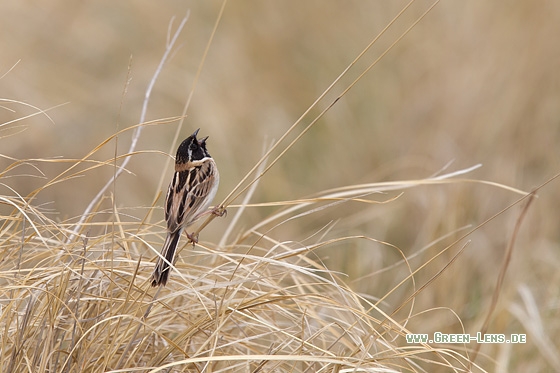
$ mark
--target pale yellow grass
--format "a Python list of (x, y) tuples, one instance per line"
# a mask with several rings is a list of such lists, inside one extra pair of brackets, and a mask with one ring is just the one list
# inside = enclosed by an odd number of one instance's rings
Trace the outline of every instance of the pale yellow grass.
[[(166, 45), (164, 31), (168, 16), (147, 1), (113, 13), (122, 3), (90, 3), (70, 9), (65, 2), (51, 2), (46, 23), (28, 21), (42, 16), (17, 2), (4, 2), (0, 27), (20, 30), (2, 42), (11, 59), (0, 75), (5, 91), (1, 109), (8, 119), (0, 119), (0, 371), (67, 372), (156, 371), (229, 372), (544, 371), (559, 368), (558, 248), (556, 175), (559, 162), (552, 152), (558, 140), (555, 46), (547, 36), (556, 34), (558, 9), (552, 4), (514, 2), (506, 13), (483, 2), (440, 3), (424, 18), (433, 3), (366, 5), (316, 5), (276, 3), (195, 5), (177, 47), (174, 41), (181, 22), (172, 23)], [(166, 232), (161, 207), (176, 144), (193, 125), (210, 137), (209, 147), (219, 166), (223, 180), (215, 203), (228, 207), (228, 216), (200, 221), (200, 243), (193, 248), (183, 242), (167, 288), (150, 288), (149, 278)], [(406, 333), (519, 333), (528, 335), (526, 344), (408, 344)], [(141, 40), (133, 58), (112, 58), (135, 41)], [(48, 34), (71, 22), (81, 25), (73, 32)], [(29, 78), (34, 67), (43, 74), (45, 86)], [(13, 26), (24, 13), (27, 29)], [(550, 179), (534, 196), (527, 192)], [(505, 47), (520, 44), (528, 53)], [(181, 76), (189, 71), (188, 91)]]

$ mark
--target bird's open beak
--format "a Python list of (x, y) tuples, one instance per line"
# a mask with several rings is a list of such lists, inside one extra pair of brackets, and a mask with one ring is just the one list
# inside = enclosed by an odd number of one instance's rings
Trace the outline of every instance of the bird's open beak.
[(190, 136), (196, 139), (196, 137), (200, 129), (200, 128), (196, 130), (195, 130), (193, 134)]

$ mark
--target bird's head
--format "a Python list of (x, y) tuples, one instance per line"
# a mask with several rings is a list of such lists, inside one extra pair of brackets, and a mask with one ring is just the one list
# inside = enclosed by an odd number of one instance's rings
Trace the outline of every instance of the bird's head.
[(177, 151), (176, 160), (176, 164), (181, 164), (189, 162), (198, 161), (210, 156), (206, 148), (206, 141), (209, 137), (205, 137), (201, 139), (197, 139), (197, 135), (200, 129), (197, 129), (194, 133), (185, 139), (180, 145)]

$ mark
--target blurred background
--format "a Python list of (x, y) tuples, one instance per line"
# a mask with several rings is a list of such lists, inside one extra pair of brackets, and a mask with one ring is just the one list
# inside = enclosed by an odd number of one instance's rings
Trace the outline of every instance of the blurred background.
[[(263, 179), (253, 200), (263, 202), (301, 198), (331, 188), (355, 184), (429, 177), (452, 160), (451, 171), (480, 163), (484, 165), (467, 177), (496, 182), (528, 191), (560, 171), (560, 43), (560, 2), (542, 0), (501, 2), (452, 0), (441, 2), (297, 143)], [(0, 100), (0, 124), (37, 112), (15, 100), (46, 110), (52, 121), (42, 114), (0, 128), (0, 171), (17, 159), (54, 158), (79, 159), (118, 130), (138, 123), (145, 91), (165, 49), (169, 33), (189, 11), (190, 16), (172, 56), (156, 82), (146, 120), (180, 116), (222, 4), (217, 1), (48, 1), (0, 1)], [(227, 4), (197, 84), (180, 140), (199, 127), (201, 136), (210, 136), (208, 148), (220, 167), (221, 185), (216, 199), (221, 201), (261, 156), (264, 144), (279, 138), (405, 5), (406, 1), (287, 1), (278, 2), (232, 1)], [(397, 245), (407, 256), (446, 234), (456, 232), (417, 260), (416, 267), (461, 235), (456, 229), (480, 223), (520, 197), (514, 193), (487, 185), (463, 183), (451, 185), (427, 186), (409, 190), (394, 203), (370, 206), (349, 203), (336, 211), (328, 210), (281, 228), (276, 239), (304, 240), (332, 220), (338, 221), (330, 236), (362, 234)], [(511, 307), (528, 307), (518, 290), (527, 286), (539, 311), (546, 337), (529, 334), (527, 345), (485, 347), (493, 358), (503, 349), (514, 349), (519, 368), (549, 368), (556, 360), (536, 342), (541, 337), (558, 356), (560, 277), (559, 183), (557, 179), (540, 191), (522, 227), (490, 333), (531, 333)], [(418, 298), (417, 311), (433, 307), (450, 307), (461, 317), (468, 332), (476, 332), (485, 316), (506, 246), (521, 208), (515, 207), (474, 233), (462, 257)], [(394, 249), (359, 241), (317, 252), (331, 269), (346, 272), (354, 289), (374, 298), (386, 293), (404, 277), (374, 274), (401, 258)], [(141, 219), (159, 191), (164, 193), (172, 170), (161, 172), (168, 158), (164, 154), (153, 153), (134, 156), (116, 188), (117, 207)], [(51, 211), (53, 219), (74, 221), (115, 170), (108, 166), (42, 191), (35, 201)], [(417, 0), (305, 120), (306, 125), (391, 44), (433, 3)], [(25, 196), (64, 170), (70, 164), (34, 162), (8, 172), (3, 182)], [(144, 128), (136, 150), (172, 153), (176, 122)], [(457, 330), (457, 320), (446, 313), (423, 319), (418, 332)], [(227, 222), (221, 218), (203, 233), (203, 239), (217, 242)], [(274, 208), (250, 209), (243, 226), (247, 227), (273, 212)], [(116, 149), (113, 141), (91, 158), (100, 161), (111, 159)], [(117, 154), (125, 153), (130, 144), (130, 131), (119, 136)], [(409, 287), (388, 300), (389, 310), (411, 293)], [(433, 262), (431, 275), (449, 261), (452, 252)], [(153, 220), (161, 224), (163, 213), (160, 209)], [(395, 194), (375, 198), (384, 201)], [(0, 194), (12, 194), (3, 187)]]

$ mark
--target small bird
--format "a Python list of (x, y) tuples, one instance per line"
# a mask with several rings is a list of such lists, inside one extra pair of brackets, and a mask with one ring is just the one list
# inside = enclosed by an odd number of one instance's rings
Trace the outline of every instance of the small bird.
[[(167, 236), (159, 257), (156, 263), (152, 277), (151, 285), (155, 287), (159, 285), (165, 286), (169, 277), (170, 265), (174, 263), (175, 252), (183, 229), (191, 225), (199, 218), (207, 213), (206, 209), (213, 199), (217, 191), (219, 182), (219, 173), (215, 162), (206, 149), (206, 137), (199, 140), (196, 137), (200, 129), (197, 129), (194, 133), (183, 141), (178, 148), (175, 161), (175, 171), (167, 193), (165, 204), (165, 217), (167, 224)], [(193, 243), (197, 242), (197, 238), (187, 233), (188, 237)], [(211, 212), (217, 215), (224, 215), (217, 210)]]

